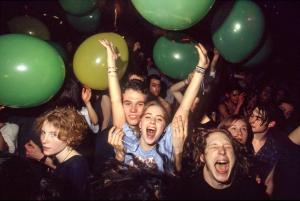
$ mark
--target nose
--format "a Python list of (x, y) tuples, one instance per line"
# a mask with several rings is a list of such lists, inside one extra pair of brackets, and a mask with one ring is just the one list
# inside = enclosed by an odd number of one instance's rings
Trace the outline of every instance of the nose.
[(130, 112), (135, 113), (137, 111), (137, 107), (134, 105), (133, 104), (130, 108)]
[(218, 153), (222, 155), (224, 155), (226, 151), (225, 152), (225, 147), (224, 146), (220, 146), (218, 150)]
[(151, 124), (155, 124), (156, 122), (155, 118), (151, 118), (150, 122)]
[(40, 138), (41, 138), (41, 140), (42, 144), (46, 143), (47, 139), (48, 139), (48, 135), (46, 134), (42, 134)]

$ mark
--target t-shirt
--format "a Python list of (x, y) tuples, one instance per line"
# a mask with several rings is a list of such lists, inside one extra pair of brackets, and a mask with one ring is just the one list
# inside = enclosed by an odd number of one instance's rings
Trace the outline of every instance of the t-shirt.
[(80, 114), (83, 115), (89, 127), (93, 132), (93, 133), (97, 133), (99, 130), (99, 124), (94, 125), (91, 121), (89, 116), (88, 111), (86, 107), (82, 107), (80, 111)]
[(247, 178), (239, 178), (239, 180), (233, 182), (232, 185), (227, 188), (223, 189), (216, 189), (210, 186), (204, 179), (202, 174), (194, 178), (189, 181), (184, 182), (185, 185), (183, 185), (182, 191), (184, 191), (181, 196), (187, 200), (262, 200), (267, 199), (263, 186), (258, 185), (253, 179)]
[[(140, 144), (139, 140), (137, 136), (134, 132), (126, 123), (123, 127), (123, 130), (125, 134), (125, 139), (124, 137), (123, 142), (125, 149), (125, 164), (133, 166), (142, 166), (146, 168), (150, 168), (152, 170), (156, 169), (160, 172), (166, 172), (164, 171), (172, 172), (174, 168), (172, 164), (173, 158), (172, 134), (171, 125), (168, 125), (157, 144), (157, 146), (152, 149), (147, 151), (143, 150)], [(137, 165), (134, 159), (139, 163)]]

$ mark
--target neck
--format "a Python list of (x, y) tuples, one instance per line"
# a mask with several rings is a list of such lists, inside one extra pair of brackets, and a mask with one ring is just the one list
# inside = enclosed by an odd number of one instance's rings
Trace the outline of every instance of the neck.
[(56, 157), (60, 164), (61, 163), (62, 163), (67, 160), (75, 154), (73, 154), (71, 153), (76, 151), (72, 149), (74, 148), (72, 148), (68, 146), (66, 146), (63, 150), (56, 155)]
[(142, 138), (140, 140), (140, 144), (141, 148), (145, 151), (148, 151), (154, 148), (156, 145), (150, 145), (146, 144)]
[(266, 133), (267, 135), (267, 131), (264, 132), (258, 133), (254, 133), (253, 140), (262, 141), (266, 139), (267, 137)]

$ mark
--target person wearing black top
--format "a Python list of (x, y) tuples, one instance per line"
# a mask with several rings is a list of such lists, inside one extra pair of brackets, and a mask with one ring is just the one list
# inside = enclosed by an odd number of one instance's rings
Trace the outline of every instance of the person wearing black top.
[(249, 168), (247, 158), (242, 155), (245, 150), (231, 135), (227, 130), (219, 129), (215, 129), (199, 135), (194, 152), (195, 156), (195, 161), (198, 165), (199, 170), (196, 176), (183, 185), (183, 198), (197, 200), (201, 199), (206, 200), (210, 199), (235, 200), (256, 200), (267, 199), (264, 189), (255, 182), (254, 178), (249, 177), (248, 174)]
[(35, 125), (36, 131), (40, 133), (40, 137), (43, 149), (44, 156), (39, 160), (42, 163), (46, 164), (50, 156), (57, 164), (53, 166), (48, 166), (53, 168), (51, 171), (53, 177), (52, 179), (57, 186), (63, 199), (83, 199), (85, 195), (85, 192), (88, 180), (90, 174), (88, 164), (84, 157), (78, 153), (75, 149), (83, 139), (87, 131), (87, 125), (83, 117), (79, 114), (75, 108), (69, 107), (59, 107), (45, 113), (35, 120)]

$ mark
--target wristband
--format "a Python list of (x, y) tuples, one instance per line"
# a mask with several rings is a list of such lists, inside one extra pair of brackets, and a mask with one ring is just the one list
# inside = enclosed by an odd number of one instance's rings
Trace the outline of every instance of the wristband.
[(205, 74), (206, 69), (197, 65), (195, 71), (198, 73)]

